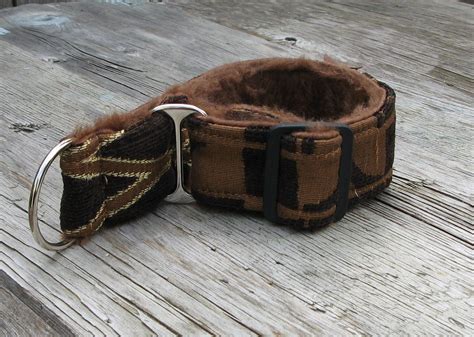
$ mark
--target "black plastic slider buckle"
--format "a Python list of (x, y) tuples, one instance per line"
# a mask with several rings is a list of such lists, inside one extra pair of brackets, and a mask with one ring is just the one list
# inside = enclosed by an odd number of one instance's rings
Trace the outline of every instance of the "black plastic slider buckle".
[[(278, 222), (277, 207), (281, 144), (281, 139), (283, 135), (289, 134), (298, 131), (302, 131), (310, 127), (308, 124), (281, 124), (271, 128), (268, 133), (266, 151), (264, 178), (263, 203), (263, 209), (265, 218), (272, 222)], [(342, 138), (340, 162), (339, 168), (335, 217), (335, 221), (339, 220), (345, 215), (348, 206), (349, 192), (351, 177), (352, 165), (353, 133), (349, 126), (341, 123), (333, 123), (327, 122), (322, 125), (337, 129)]]

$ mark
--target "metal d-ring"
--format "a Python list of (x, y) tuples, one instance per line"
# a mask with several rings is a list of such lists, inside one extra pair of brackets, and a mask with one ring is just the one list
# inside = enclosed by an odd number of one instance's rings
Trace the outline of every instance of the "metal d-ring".
[(152, 109), (151, 112), (163, 111), (173, 120), (175, 132), (176, 156), (176, 190), (165, 198), (166, 201), (174, 203), (187, 203), (195, 201), (189, 192), (186, 192), (183, 186), (183, 171), (182, 151), (181, 146), (182, 142), (181, 137), (181, 125), (183, 120), (187, 117), (192, 114), (198, 113), (207, 117), (207, 113), (201, 109), (193, 105), (185, 104), (163, 104), (165, 105), (160, 105)]
[(31, 189), (29, 201), (29, 209), (28, 211), (30, 228), (36, 242), (42, 247), (48, 250), (57, 251), (67, 248), (75, 242), (75, 239), (64, 239), (55, 243), (47, 241), (43, 236), (39, 227), (38, 220), (38, 203), (42, 185), (47, 172), (50, 166), (57, 156), (60, 154), (71, 145), (72, 139), (65, 139), (53, 148), (47, 155), (42, 162), (36, 173)]
[[(36, 173), (31, 189), (29, 201), (29, 222), (31, 231), (36, 242), (42, 247), (48, 250), (57, 251), (67, 248), (74, 243), (77, 239), (64, 239), (55, 243), (47, 241), (42, 234), (38, 222), (38, 203), (42, 185), (48, 170), (55, 158), (71, 145), (73, 139), (65, 139), (53, 148), (47, 155), (42, 162)], [(177, 174), (175, 191), (166, 197), (167, 202), (182, 203), (191, 202), (194, 200), (190, 194), (183, 189), (183, 167), (181, 143), (181, 125), (183, 120), (190, 115), (196, 113), (207, 116), (206, 112), (196, 106), (185, 104), (164, 104), (154, 108), (151, 112), (163, 111), (172, 118), (175, 130), (176, 154), (176, 166)]]

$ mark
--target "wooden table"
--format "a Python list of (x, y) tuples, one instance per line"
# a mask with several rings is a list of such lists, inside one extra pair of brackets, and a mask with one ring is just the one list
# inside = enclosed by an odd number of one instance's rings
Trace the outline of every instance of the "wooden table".
[[(287, 0), (263, 4), (259, 1), (177, 1), (133, 6), (77, 3), (21, 6), (0, 11), (0, 217), (1, 258), (0, 329), (7, 334), (96, 335), (282, 335), (414, 334), (473, 335), (472, 243), (474, 86), (473, 41), (473, 6), (466, 1), (414, 1), (394, 3), (369, 1), (324, 2)], [(395, 174), (391, 187), (375, 199), (362, 203), (338, 223), (314, 233), (297, 232), (268, 223), (260, 217), (191, 205), (162, 204), (155, 213), (121, 226), (101, 231), (90, 239), (59, 253), (44, 252), (33, 240), (27, 224), (27, 205), (31, 178), (46, 152), (77, 124), (89, 122), (108, 112), (129, 110), (168, 87), (225, 62), (269, 56), (303, 56), (320, 59), (325, 53), (364, 70), (393, 86), (398, 94), (398, 114)], [(58, 236), (57, 224), (61, 184), (57, 168), (47, 179), (40, 207), (41, 224), (49, 237)]]

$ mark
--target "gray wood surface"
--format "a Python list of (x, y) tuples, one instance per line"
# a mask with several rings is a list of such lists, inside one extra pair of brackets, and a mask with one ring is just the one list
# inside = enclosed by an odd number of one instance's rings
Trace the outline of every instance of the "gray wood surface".
[(18, 335), (25, 336), (59, 336), (61, 337), (74, 336), (74, 334), (59, 318), (21, 287), (3, 271), (0, 271), (0, 335), (5, 336), (14, 336)]
[(2, 8), (9, 7), (13, 6), (13, 4), (12, 0), (0, 0), (0, 9)]
[[(421, 1), (399, 3), (282, 1), (267, 3), (248, 1), (245, 6), (230, 0), (198, 3), (183, 1), (131, 6), (81, 4), (29, 5), (0, 11), (0, 269), (78, 335), (311, 335), (388, 334), (473, 335), (472, 298), (472, 179), (473, 76), (472, 6), (466, 3)], [(362, 68), (394, 87), (398, 95), (397, 141), (394, 183), (376, 199), (362, 203), (338, 223), (314, 233), (302, 233), (273, 225), (252, 214), (240, 214), (193, 205), (161, 205), (154, 213), (125, 225), (108, 229), (63, 252), (53, 254), (39, 249), (29, 233), (26, 210), (31, 179), (43, 155), (75, 126), (108, 112), (129, 110), (170, 85), (185, 80), (221, 63), (250, 58), (287, 55), (319, 58), (325, 53)], [(40, 212), (45, 234), (58, 237), (57, 222), (61, 184), (57, 168), (46, 179)], [(8, 323), (9, 330), (24, 334), (17, 323)]]
[(0, 0), (0, 9), (3, 8), (23, 5), (30, 4), (42, 4), (70, 2), (80, 2), (89, 3), (93, 2), (98, 3), (114, 4), (123, 5), (138, 5), (148, 3), (160, 3), (164, 0)]

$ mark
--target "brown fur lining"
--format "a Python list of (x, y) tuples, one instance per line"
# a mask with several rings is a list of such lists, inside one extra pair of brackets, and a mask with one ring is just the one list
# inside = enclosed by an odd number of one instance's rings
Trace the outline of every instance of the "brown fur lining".
[(205, 119), (212, 123), (244, 127), (250, 125), (272, 125), (284, 122), (335, 120), (351, 124), (372, 116), (381, 108), (385, 99), (385, 90), (374, 80), (346, 66), (329, 61), (321, 62), (304, 59), (270, 58), (232, 63), (215, 68), (182, 84), (171, 87), (162, 95), (149, 101), (127, 114), (116, 114), (99, 119), (92, 127), (78, 129), (71, 135), (77, 144), (97, 134), (110, 133), (125, 129), (148, 117), (152, 108), (159, 104), (180, 102), (195, 105), (206, 111), (209, 116)]

